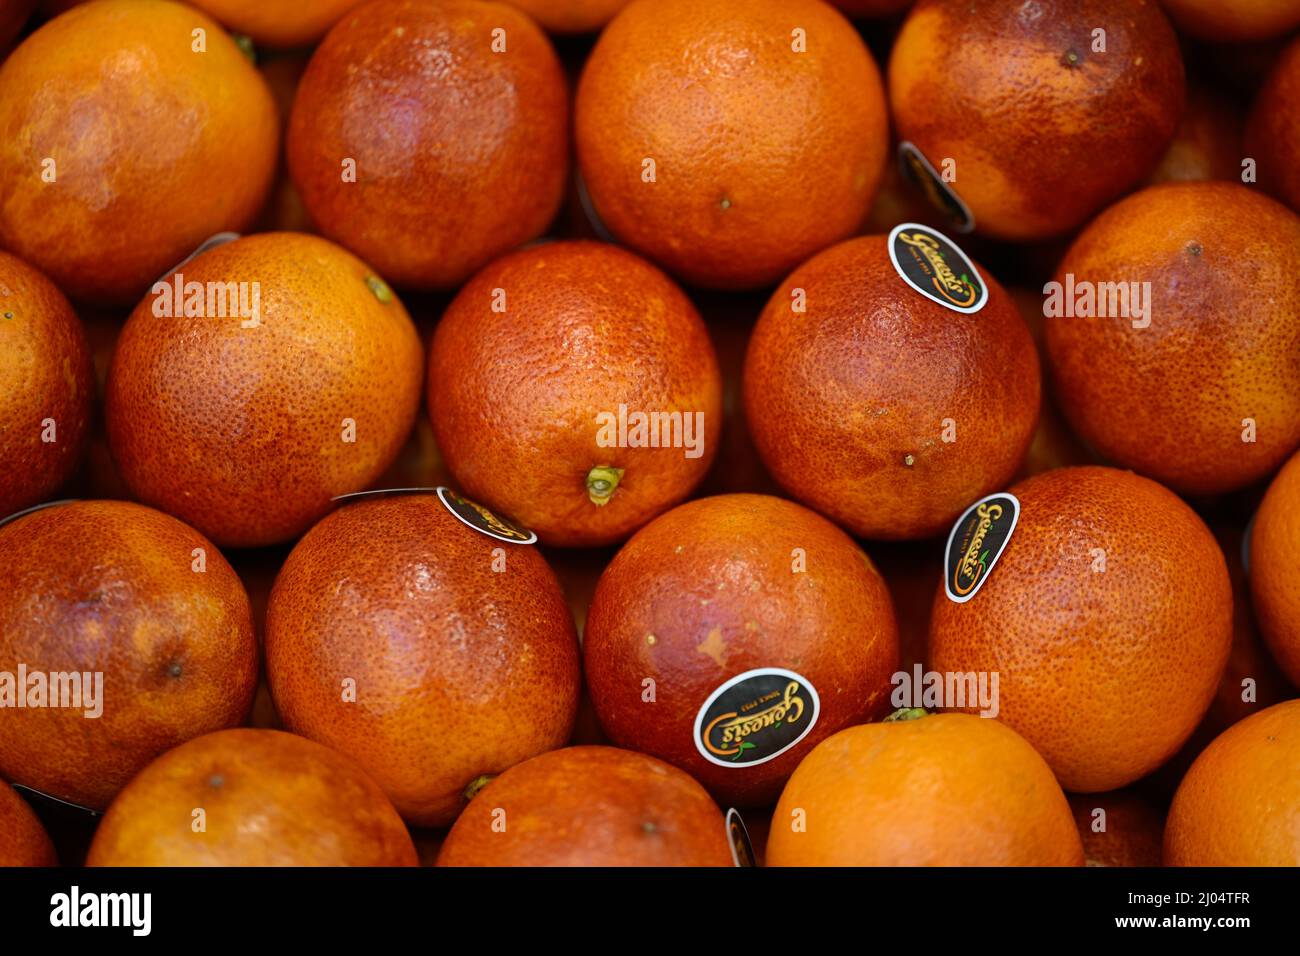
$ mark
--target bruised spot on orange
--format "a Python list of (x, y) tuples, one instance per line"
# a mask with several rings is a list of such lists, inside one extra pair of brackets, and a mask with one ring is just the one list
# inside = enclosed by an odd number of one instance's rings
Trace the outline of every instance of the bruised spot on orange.
[(726, 668), (726, 642), (719, 627), (714, 627), (707, 633), (705, 640), (697, 646), (697, 651), (709, 657), (721, 668)]

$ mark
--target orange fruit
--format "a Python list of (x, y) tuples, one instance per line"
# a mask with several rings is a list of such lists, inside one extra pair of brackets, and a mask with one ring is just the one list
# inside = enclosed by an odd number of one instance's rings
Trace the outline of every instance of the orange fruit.
[(83, 329), (66, 298), (47, 278), (19, 259), (0, 251), (0, 518), (53, 496), (77, 465), (88, 438), (94, 385), (89, 349)]
[(501, 4), (454, 0), (434, 4), (413, 0), (376, 0), (342, 18), (318, 47), (300, 83), (287, 134), (288, 165), (308, 212), (322, 232), (377, 266), (395, 284), (417, 288), (455, 288), (491, 258), (543, 233), (559, 208), (568, 171), (567, 92), (562, 68), (545, 35), (525, 14)]
[(1198, 516), (1176, 495), (1140, 475), (1089, 465), (1045, 472), (1010, 488), (1020, 505), (1018, 520), (1005, 547), (978, 589), (962, 604), (949, 599), (942, 585), (936, 595), (930, 630), (929, 666), (940, 673), (998, 674), (998, 718), (1017, 730), (1043, 755), (1066, 790), (1089, 793), (1117, 789), (1150, 772), (1174, 754), (1196, 727), (1215, 695), (1232, 639), (1232, 594), (1226, 565), (1215, 539)]
[(767, 866), (1073, 866), (1083, 864), (1082, 850), (1066, 798), (1044, 761), (1025, 740), (1000, 722), (962, 714), (936, 714), (851, 727), (820, 743), (795, 770), (777, 804), (766, 849)]
[(653, 757), (609, 747), (581, 746), (547, 752), (510, 768), (479, 792), (456, 821), (440, 851), (438, 866), (729, 866), (733, 864), (723, 814), (701, 785), (685, 773)]
[(690, 300), (658, 269), (615, 246), (587, 241), (543, 244), (499, 259), (475, 276), (448, 307), (432, 341), (428, 378), (428, 401), (436, 442), (463, 492), (523, 523), (548, 544), (592, 546), (620, 541), (648, 520), (685, 498), (704, 476), (716, 453), (721, 425), (721, 381), (709, 334)]
[(800, 759), (821, 740), (843, 727), (879, 715), (888, 704), (890, 678), (898, 662), (898, 635), (888, 589), (868, 557), (844, 532), (814, 513), (791, 502), (768, 496), (734, 494), (690, 501), (651, 521), (620, 550), (599, 580), (584, 630), (585, 674), (597, 716), (613, 744), (657, 756), (690, 773), (726, 805), (761, 806), (772, 801)]
[[(207, 251), (166, 279), (133, 312), (119, 338), (107, 384), (106, 417), (113, 456), (126, 483), (141, 500), (182, 518), (221, 544), (242, 547), (285, 541), (299, 534), (330, 508), (332, 497), (367, 487), (397, 457), (418, 411), (423, 357), (419, 338), (403, 306), (369, 266), (323, 239), (290, 232), (254, 235)], [(202, 315), (158, 316), (157, 311), (191, 296), (189, 289), (233, 289), (237, 283), (242, 310), (234, 308), (235, 295), (202, 298)], [(166, 294), (183, 277), (185, 296)]]
[(311, 529), (291, 552), (275, 583), (268, 606), (265, 644), (268, 680), (284, 727), (351, 755), (371, 774), (407, 820), (418, 826), (446, 826), (464, 807), (466, 790), (482, 776), (498, 774), (514, 764), (565, 743), (573, 726), (580, 680), (577, 639), (567, 604), (551, 569), (534, 547), (500, 542), (465, 525), (433, 495), (402, 495), (364, 500), (344, 506)]
[[(1292, 304), (1300, 294), (1300, 277), (1291, 260), (1300, 246), (1300, 216), (1236, 183), (1192, 182), (1157, 186), (1136, 193), (1107, 210), (1082, 232), (1064, 257), (1057, 274), (1061, 304), (1076, 311), (1047, 319), (1046, 346), (1062, 408), (1079, 435), (1104, 457), (1188, 494), (1210, 494), (1236, 489), (1271, 474), (1300, 443), (1300, 313)], [(1093, 290), (1106, 307), (1087, 307), (1085, 295)], [(1147, 302), (1145, 310), (1134, 309), (1132, 292)], [(1085, 311), (1109, 313), (1106, 317), (1078, 315), (1081, 300)]]
[(1300, 773), (1300, 699), (1276, 704), (1233, 725), (1206, 748), (1191, 767), (1175, 795), (1167, 819), (1164, 841), (1164, 864), (1170, 866), (1300, 866)]
[(1238, 103), (1215, 88), (1201, 83), (1189, 83), (1186, 107), (1167, 152), (1143, 184), (1150, 185), (1166, 182), (1209, 180), (1241, 181), (1242, 172), (1244, 123)]
[(0, 696), (11, 707), (25, 690), (27, 706), (6, 711), (0, 723), (0, 776), (62, 800), (101, 810), (137, 771), (164, 750), (193, 737), (240, 723), (249, 711), (257, 679), (258, 655), (248, 600), (236, 574), (207, 539), (173, 518), (136, 504), (110, 501), (81, 501), (38, 510), (0, 527), (0, 673), (14, 675), (12, 682), (0, 680)]
[(1296, 121), (1291, 104), (1300, 96), (1300, 37), (1281, 53), (1256, 97), (1249, 116), (1246, 132), (1246, 153), (1257, 160), (1257, 176), (1261, 185), (1295, 210), (1300, 210), (1300, 122)]
[(630, 0), (505, 0), (511, 5), (525, 12), (547, 31), (560, 35), (592, 33), (602, 29)]
[(192, 0), (193, 5), (203, 10), (234, 32), (248, 36), (257, 44), (273, 48), (285, 48), (305, 46), (315, 43), (343, 16), (365, 0), (313, 0), (309, 4), (297, 0)]
[[(889, 66), (889, 88), (893, 119), (900, 139), (912, 142), (937, 169), (951, 168), (956, 178), (950, 185), (970, 209), (977, 229), (995, 237), (1020, 241), (1055, 236), (1081, 224), (1089, 215), (1139, 182), (1155, 166), (1171, 140), (1184, 106), (1184, 73), (1177, 40), (1156, 0), (920, 0), (910, 11), (893, 46)], [(1098, 49), (1097, 29), (1104, 30), (1105, 52)]]
[(310, 740), (275, 730), (241, 728), (207, 734), (166, 752), (139, 773), (111, 804), (96, 832), (87, 857), (87, 866), (416, 866), (416, 851), (403, 822), (377, 785), (351, 760)]
[(40, 820), (24, 799), (9, 785), (0, 780), (0, 867), (57, 866), (58, 862), (54, 847)]
[(1125, 790), (1100, 794), (1074, 794), (1068, 798), (1083, 846), (1087, 866), (1122, 867), (1157, 867), (1161, 865), (1163, 830), (1164, 822), (1160, 813), (1147, 801)]
[(871, 53), (844, 17), (819, 0), (634, 0), (603, 31), (582, 72), (575, 104), (575, 136), (581, 172), (597, 215), (617, 238), (692, 283), (722, 288), (758, 287), (774, 282), (809, 255), (852, 234), (866, 216), (882, 174), (890, 139), (881, 80)]
[[(744, 387), (746, 418), (763, 461), (785, 491), (865, 538), (923, 538), (946, 530), (967, 505), (1008, 481), (1022, 462), (1034, 432), (1040, 401), (1039, 366), (1032, 339), (1010, 296), (982, 269), (989, 300), (979, 312), (960, 314), (915, 291), (895, 270), (886, 236), (856, 238), (820, 253), (789, 276), (773, 295), (754, 329), (746, 361)], [(797, 311), (802, 289), (804, 310)]]
[[(106, 0), (74, 8), (31, 34), (0, 68), (0, 245), (42, 270), (69, 296), (115, 304), (130, 304), (156, 279), (216, 232), (244, 229), (254, 218), (269, 190), (279, 146), (274, 106), (264, 82), (236, 44), (213, 20), (186, 5), (158, 0)], [(194, 30), (203, 30), (204, 52), (196, 52)]]
[(1163, 0), (1166, 10), (1177, 25), (1193, 36), (1216, 43), (1231, 43), (1267, 39), (1285, 34), (1300, 26), (1300, 0), (1234, 0), (1227, 2), (1220, 0)]
[(1300, 452), (1293, 456), (1272, 481), (1254, 520), (1250, 534), (1250, 589), (1260, 630), (1272, 655), (1292, 683), (1300, 687), (1300, 587), (1295, 579), (1300, 563)]

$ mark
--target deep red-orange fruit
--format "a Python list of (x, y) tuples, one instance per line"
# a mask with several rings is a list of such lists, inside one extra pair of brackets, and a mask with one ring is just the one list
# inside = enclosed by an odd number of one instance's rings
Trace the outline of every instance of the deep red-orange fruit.
[(581, 746), (552, 751), (518, 764), (493, 780), (473, 798), (452, 828), (438, 856), (438, 866), (729, 866), (733, 864), (723, 814), (704, 789), (686, 773), (650, 756), (604, 746)]
[(540, 752), (564, 745), (572, 730), (580, 683), (578, 643), (569, 609), (552, 571), (534, 547), (499, 541), (466, 525), (434, 495), (405, 495), (362, 500), (345, 506), (313, 527), (292, 551), (277, 578), (268, 606), (265, 643), (268, 681), (285, 727), (352, 756), (372, 775), (407, 820), (419, 826), (446, 826), (463, 809), (470, 786)]
[(1188, 84), (1186, 108), (1165, 154), (1143, 184), (1150, 185), (1166, 182), (1210, 180), (1240, 181), (1243, 173), (1243, 155), (1244, 120), (1239, 103), (1219, 89), (1198, 82)]
[(1189, 770), (1171, 804), (1165, 830), (1164, 861), (1166, 866), (1300, 866), (1300, 772), (1300, 699), (1280, 703), (1234, 724), (1205, 749)]
[(1142, 797), (1126, 790), (1106, 793), (1069, 795), (1069, 802), (1083, 845), (1086, 865), (1103, 867), (1156, 867), (1161, 866), (1164, 821), (1160, 812)]
[(745, 415), (759, 452), (776, 481), (790, 494), (865, 538), (920, 538), (943, 532), (972, 501), (1004, 485), (1020, 466), (1035, 430), (1040, 401), (1039, 363), (1032, 338), (1012, 299), (985, 270), (979, 270), (989, 298), (977, 313), (958, 313), (917, 292), (895, 270), (886, 236), (856, 238), (820, 253), (789, 276), (772, 296), (751, 337), (744, 373)]
[(87, 866), (416, 866), (416, 851), (402, 820), (379, 788), (351, 759), (307, 739), (275, 730), (242, 728), (207, 734), (168, 751), (140, 772), (113, 801), (97, 830), (87, 858)]
[[(126, 483), (141, 500), (178, 516), (223, 545), (242, 547), (270, 544), (299, 535), (332, 506), (332, 498), (368, 487), (396, 458), (418, 413), (423, 355), (417, 333), (400, 301), (368, 265), (326, 240), (293, 232), (249, 236), (206, 252), (157, 285), (132, 314), (119, 337), (106, 390), (107, 427), (114, 458)], [(183, 280), (183, 294), (172, 291)]]
[(1286, 203), (1294, 210), (1300, 211), (1300, 123), (1296, 117), (1293, 105), (1300, 96), (1300, 37), (1285, 48), (1270, 71), (1252, 106), (1246, 132), (1246, 154), (1257, 161), (1257, 173), (1259, 184)]
[(1262, 40), (1284, 35), (1300, 25), (1300, 0), (1199, 0), (1163, 0), (1165, 7), (1176, 24), (1192, 36), (1220, 44)]
[(21, 260), (0, 251), (0, 518), (51, 497), (76, 467), (88, 437), (94, 386), (90, 352), (81, 324), (65, 297), (47, 278)]
[(7, 54), (11, 44), (22, 30), (36, 5), (36, 0), (9, 0), (0, 7), (0, 59)]
[(617, 238), (692, 283), (721, 288), (759, 287), (776, 281), (809, 255), (852, 234), (866, 216), (881, 176), (889, 143), (888, 123), (879, 71), (862, 39), (841, 14), (818, 0), (635, 0), (606, 27), (584, 67), (575, 104), (575, 138), (582, 177), (597, 215)]
[(46, 831), (34, 811), (12, 787), (0, 780), (0, 867), (55, 866), (59, 863), (54, 848)]
[(888, 705), (890, 679), (899, 659), (897, 629), (888, 590), (869, 558), (845, 533), (806, 508), (775, 497), (735, 493), (688, 502), (650, 522), (619, 551), (601, 578), (589, 611), (584, 636), (585, 672), (594, 707), (613, 743), (663, 758), (699, 779), (724, 805), (769, 805), (801, 758), (821, 740), (845, 726), (879, 716)]
[(685, 498), (703, 478), (717, 451), (722, 419), (721, 381), (709, 334), (689, 298), (659, 269), (610, 244), (581, 241), (548, 243), (503, 257), (478, 273), (449, 306), (433, 336), (428, 375), (428, 401), (436, 442), (463, 493), (523, 523), (547, 544), (590, 546), (614, 543)]
[(1155, 0), (922, 0), (910, 11), (893, 46), (889, 66), (890, 111), (900, 139), (912, 142), (936, 168), (956, 175), (949, 184), (970, 209), (978, 231), (1003, 239), (1028, 240), (1063, 234), (1140, 181), (1155, 166), (1172, 137), (1184, 106), (1184, 74), (1177, 38)]
[(0, 776), (51, 796), (94, 809), (102, 809), (139, 770), (160, 753), (192, 737), (241, 723), (250, 709), (257, 680), (258, 658), (248, 599), (235, 572), (207, 539), (174, 518), (136, 504), (112, 501), (79, 501), (38, 510), (0, 527), (0, 676), (0, 697), (6, 704), (0, 724)]
[(289, 168), (310, 215), (323, 233), (374, 264), (392, 283), (417, 288), (454, 288), (493, 257), (543, 233), (560, 206), (568, 170), (567, 91), (562, 68), (545, 35), (525, 14), (503, 4), (454, 0), (434, 4), (415, 0), (376, 0), (342, 18), (317, 49), (299, 86), (286, 139)]
[(1300, 216), (1238, 183), (1188, 182), (1161, 185), (1133, 194), (1105, 211), (1079, 235), (1059, 265), (1046, 326), (1046, 347), (1061, 407), (1079, 435), (1104, 458), (1140, 472), (1186, 494), (1212, 494), (1236, 489), (1272, 474), (1300, 443), (1300, 272), (1293, 266), (1300, 251)]
[(939, 673), (997, 676), (997, 718), (1018, 731), (1043, 755), (1066, 791), (1097, 792), (1119, 789), (1155, 769), (1174, 754), (1195, 729), (1214, 696), (1231, 647), (1233, 603), (1229, 575), (1217, 542), (1196, 513), (1170, 490), (1130, 472), (1087, 465), (1042, 473), (1010, 488), (1020, 505), (1018, 519), (1005, 546), (964, 604), (951, 599), (940, 584), (931, 620), (928, 664)]
[(33, 33), (0, 66), (0, 245), (37, 267), (73, 298), (123, 305), (133, 302), (161, 275), (216, 232), (245, 229), (260, 209), (274, 173), (279, 138), (271, 95), (250, 62), (220, 25), (190, 6), (158, 0), (105, 0), (73, 8)]

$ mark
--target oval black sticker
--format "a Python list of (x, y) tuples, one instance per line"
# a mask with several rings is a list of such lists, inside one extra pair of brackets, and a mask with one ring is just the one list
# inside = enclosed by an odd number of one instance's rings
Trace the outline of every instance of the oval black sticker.
[(510, 521), (495, 514), (484, 507), (458, 494), (446, 487), (438, 487), (436, 491), (438, 498), (458, 520), (479, 532), (500, 541), (517, 544), (531, 544), (537, 541), (536, 534)]
[(917, 292), (947, 308), (963, 313), (974, 313), (983, 308), (988, 298), (988, 290), (972, 261), (950, 240), (938, 231), (916, 223), (905, 223), (895, 226), (888, 237), (889, 258), (901, 278)]
[(736, 675), (713, 691), (700, 709), (695, 720), (694, 737), (697, 749), (710, 762), (723, 767), (741, 767), (766, 762), (789, 750), (811, 731), (819, 716), (819, 698), (813, 686), (798, 673), (780, 668), (759, 668)]
[(1004, 550), (1017, 523), (1020, 506), (1018, 499), (1009, 493), (997, 493), (977, 501), (961, 515), (950, 532), (945, 553), (945, 587), (948, 598), (958, 603), (969, 601), (981, 587)]
[(943, 178), (924, 154), (910, 141), (902, 141), (899, 145), (899, 161), (905, 179), (909, 181), (925, 195), (930, 204), (949, 219), (957, 231), (964, 234), (973, 231), (975, 224), (974, 217), (969, 208)]

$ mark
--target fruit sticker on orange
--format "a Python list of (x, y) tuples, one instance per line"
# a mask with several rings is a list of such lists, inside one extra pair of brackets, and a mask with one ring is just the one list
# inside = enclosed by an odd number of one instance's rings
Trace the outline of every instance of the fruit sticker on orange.
[(951, 220), (954, 230), (964, 234), (973, 231), (975, 226), (974, 218), (969, 208), (943, 178), (919, 149), (909, 141), (899, 143), (899, 161), (904, 178), (922, 191), (931, 205)]
[(1018, 520), (1020, 504), (1016, 497), (1008, 493), (997, 493), (986, 497), (971, 505), (959, 518), (950, 532), (945, 553), (945, 588), (948, 598), (957, 603), (969, 601), (981, 587), (1006, 547)]
[(752, 844), (742, 817), (739, 811), (733, 807), (728, 810), (725, 820), (727, 829), (727, 837), (731, 850), (733, 862), (736, 867), (753, 867), (757, 866), (754, 855)]
[(516, 544), (531, 544), (537, 542), (537, 534), (493, 513), (486, 508), (456, 493), (449, 488), (440, 486), (435, 490), (439, 499), (449, 511), (463, 523), (481, 533), (500, 541)]
[(819, 716), (819, 697), (810, 682), (795, 672), (779, 668), (758, 668), (734, 676), (713, 691), (700, 709), (695, 720), (694, 738), (697, 749), (710, 763), (731, 768), (760, 764), (773, 759), (793, 747), (811, 731)]
[(988, 298), (988, 288), (971, 260), (949, 239), (937, 231), (916, 223), (904, 223), (894, 227), (889, 236), (888, 247), (891, 262), (902, 279), (920, 294), (952, 310), (963, 313), (976, 313), (984, 307)]
[(56, 506), (75, 502), (81, 499), (60, 499), (57, 500), (45, 502), (22, 509), (7, 516), (0, 516), (0, 527), (31, 513)]

